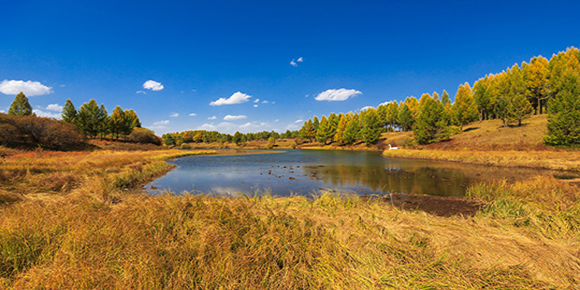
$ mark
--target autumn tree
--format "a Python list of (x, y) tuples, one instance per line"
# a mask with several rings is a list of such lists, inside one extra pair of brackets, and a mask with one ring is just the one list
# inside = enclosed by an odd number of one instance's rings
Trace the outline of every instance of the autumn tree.
[(15, 98), (10, 107), (8, 113), (8, 115), (13, 115), (21, 117), (23, 116), (27, 116), (32, 114), (32, 107), (29, 102), (28, 99), (23, 92), (20, 92)]
[(350, 113), (345, 115), (341, 114), (339, 116), (339, 121), (336, 132), (334, 136), (334, 141), (338, 143), (342, 143), (345, 142), (344, 135), (344, 133), (348, 124), (350, 120), (350, 115), (353, 113)]
[(452, 106), (452, 112), (455, 123), (459, 125), (462, 132), (463, 126), (478, 119), (478, 114), (477, 105), (475, 102), (472, 91), (468, 83), (463, 84), (465, 85), (460, 85), (456, 94), (454, 103)]
[(549, 63), (547, 59), (541, 56), (539, 56), (532, 59), (530, 63), (524, 72), (524, 77), (526, 81), (527, 89), (527, 95), (532, 103), (534, 103), (536, 108), (536, 114), (542, 114), (542, 102), (548, 98), (549, 90), (549, 82), (550, 72), (548, 67)]
[[(120, 134), (124, 134), (123, 133), (125, 129), (126, 121), (125, 112), (120, 106), (116, 106), (111, 115), (109, 121), (109, 125), (110, 131), (114, 138), (118, 140)], [(172, 145), (173, 144), (169, 144), (165, 143), (168, 145)]]

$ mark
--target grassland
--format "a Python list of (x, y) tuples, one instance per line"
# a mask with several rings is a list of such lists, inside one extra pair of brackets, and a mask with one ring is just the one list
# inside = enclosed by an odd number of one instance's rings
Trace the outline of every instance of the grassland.
[(214, 153), (170, 150), (133, 151), (119, 150), (99, 150), (92, 152), (29, 152), (0, 148), (1, 163), (0, 212), (0, 289), (212, 289), (407, 289), (443, 288), (460, 289), (572, 289), (580, 286), (580, 192), (576, 186), (548, 177), (541, 177), (512, 184), (501, 181), (475, 185), (468, 189), (470, 197), (484, 203), (482, 209), (473, 216), (439, 217), (419, 211), (401, 210), (387, 203), (330, 193), (311, 200), (303, 197), (277, 198), (270, 196), (251, 198), (224, 198), (199, 195), (173, 195), (151, 196), (139, 194), (138, 187), (151, 178), (170, 169), (164, 160), (187, 155)]
[[(543, 116), (534, 116), (524, 122), (523, 127), (502, 127), (501, 120), (495, 120), (473, 123), (465, 127), (463, 132), (452, 137), (450, 141), (424, 146), (403, 147), (403, 150), (385, 150), (383, 156), (390, 157), (411, 158), (448, 161), (511, 167), (523, 167), (575, 171), (580, 171), (580, 151), (572, 149), (563, 149), (546, 147), (541, 143), (546, 129), (547, 119)], [(400, 138), (401, 133), (392, 137), (389, 132), (384, 136), (387, 141), (392, 140), (397, 145), (396, 138)]]

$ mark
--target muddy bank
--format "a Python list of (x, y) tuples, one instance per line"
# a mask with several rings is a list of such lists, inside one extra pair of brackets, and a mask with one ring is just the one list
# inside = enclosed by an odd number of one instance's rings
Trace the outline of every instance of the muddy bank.
[(458, 216), (472, 216), (484, 206), (484, 203), (473, 199), (466, 199), (455, 197), (445, 197), (425, 195), (405, 195), (396, 193), (392, 193), (392, 199), (390, 196), (376, 197), (367, 195), (363, 195), (359, 198), (366, 200), (373, 199), (377, 199), (382, 202), (390, 204), (398, 208), (410, 211), (420, 210), (433, 215), (445, 217)]

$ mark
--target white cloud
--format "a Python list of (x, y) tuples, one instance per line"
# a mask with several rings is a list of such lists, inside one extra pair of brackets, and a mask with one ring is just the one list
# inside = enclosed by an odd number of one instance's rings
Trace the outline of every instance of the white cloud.
[(0, 113), (5, 113), (5, 110), (0, 110)]
[(362, 108), (361, 107), (360, 111), (363, 111), (374, 108), (375, 107), (370, 106), (366, 106)]
[(278, 122), (279, 120), (280, 119), (276, 119), (275, 122)]
[(235, 116), (231, 115), (226, 115), (223, 119), (227, 121), (238, 120), (245, 119), (248, 117), (244, 115), (239, 115)]
[(179, 115), (179, 113), (173, 113), (169, 116), (172, 117), (178, 117)]
[(260, 100), (261, 99), (256, 99), (255, 98), (254, 103), (258, 103)]
[(270, 102), (266, 100), (265, 100), (261, 102), (264, 104), (268, 104)]
[(210, 105), (213, 106), (229, 105), (234, 104), (240, 104), (248, 101), (252, 96), (239, 92), (235, 92), (229, 99), (221, 98), (216, 101), (210, 102)]
[(159, 91), (165, 88), (164, 87), (161, 83), (152, 80), (148, 80), (143, 84), (143, 88), (146, 89), (155, 91)]
[(146, 92), (144, 91), (137, 91), (136, 94), (142, 93), (140, 94), (146, 94)]
[(256, 108), (259, 106), (255, 104), (255, 105), (252, 106)]
[(347, 90), (349, 89), (340, 88), (342, 89), (330, 89), (321, 93), (317, 96), (314, 98), (318, 101), (344, 101), (348, 99), (349, 98), (362, 94), (362, 92), (353, 89)]
[(306, 95), (304, 96), (307, 97), (310, 95), (308, 94)]
[(299, 57), (297, 60), (297, 62), (303, 62), (303, 57)]
[(163, 120), (159, 121), (155, 122), (154, 121), (153, 126), (166, 125), (170, 123), (170, 121), (168, 120)]
[(298, 66), (294, 59), (289, 63), (293, 66), (296, 67)]
[(35, 114), (38, 116), (43, 117), (48, 117), (52, 118), (59, 119), (61, 118), (61, 114), (58, 113), (46, 112), (39, 109), (34, 109), (33, 112)]
[(196, 113), (190, 113), (189, 116), (196, 116)]
[(215, 116), (211, 116), (213, 117), (209, 117), (208, 120), (214, 120), (218, 118)]
[(305, 120), (299, 119), (295, 121), (293, 122), (295, 123), (301, 123)]
[(64, 107), (57, 104), (49, 104), (46, 108), (46, 109), (51, 111), (62, 112), (63, 108)]
[(49, 94), (53, 92), (52, 87), (48, 87), (38, 82), (27, 81), (25, 82), (21, 80), (5, 80), (0, 83), (0, 92), (7, 95), (16, 95), (22, 92), (27, 96), (35, 96)]

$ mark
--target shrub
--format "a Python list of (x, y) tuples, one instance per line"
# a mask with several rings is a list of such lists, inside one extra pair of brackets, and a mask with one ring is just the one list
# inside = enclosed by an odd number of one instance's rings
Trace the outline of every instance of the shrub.
[(160, 138), (155, 135), (153, 131), (146, 128), (142, 128), (136, 127), (128, 137), (129, 141), (147, 144), (148, 143), (157, 145), (161, 145), (162, 141)]
[(183, 149), (191, 149), (191, 146), (189, 144), (185, 143), (181, 144), (180, 148)]
[(0, 124), (0, 145), (9, 146), (13, 145), (17, 140), (19, 134), (18, 129), (14, 126), (10, 124), (4, 123), (6, 124)]

